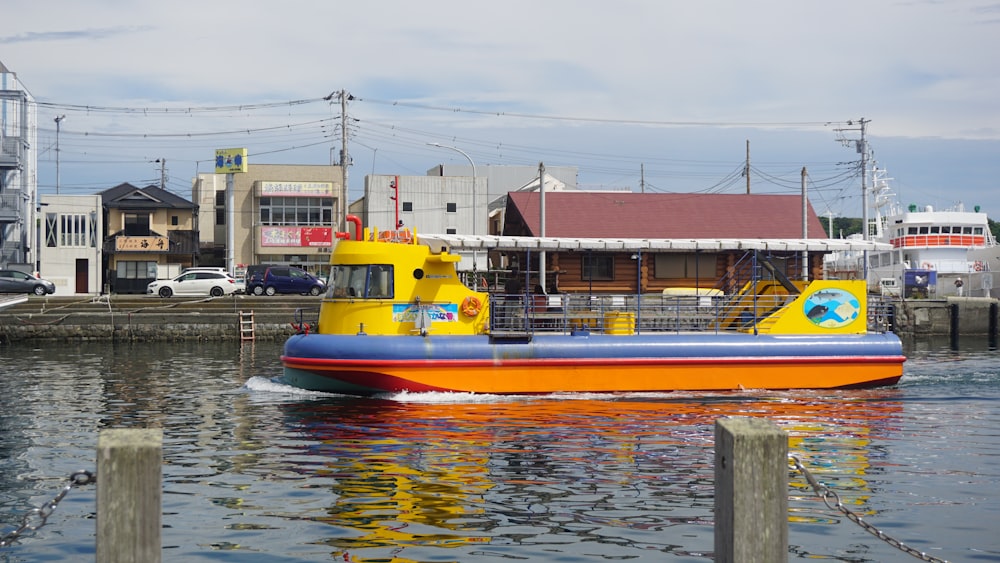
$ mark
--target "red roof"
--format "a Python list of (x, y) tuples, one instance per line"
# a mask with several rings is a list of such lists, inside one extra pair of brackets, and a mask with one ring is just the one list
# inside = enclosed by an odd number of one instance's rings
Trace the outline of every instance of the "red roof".
[[(802, 238), (802, 198), (796, 195), (744, 194), (679, 194), (615, 192), (587, 192), (562, 191), (545, 193), (546, 215), (546, 237), (642, 238)], [(505, 235), (540, 235), (539, 192), (510, 192), (506, 214)], [(820, 219), (808, 204), (808, 238), (828, 238)], [(522, 223), (527, 226), (528, 233), (510, 232), (521, 228)]]

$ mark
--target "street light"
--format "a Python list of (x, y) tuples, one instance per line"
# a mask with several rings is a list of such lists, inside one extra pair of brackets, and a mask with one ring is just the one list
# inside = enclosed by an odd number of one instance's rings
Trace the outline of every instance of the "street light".
[(436, 143), (427, 143), (428, 145), (455, 151), (463, 155), (469, 162), (472, 168), (473, 185), (472, 190), (473, 222), (473, 235), (477, 235), (477, 219), (478, 211), (476, 203), (476, 167), (474, 161), (467, 153), (456, 147), (444, 145), (434, 142)]
[(56, 144), (55, 148), (56, 156), (56, 194), (59, 195), (60, 183), (60, 150), (59, 146), (60, 128), (60, 124), (66, 117), (65, 115), (61, 115), (54, 118), (56, 126)]

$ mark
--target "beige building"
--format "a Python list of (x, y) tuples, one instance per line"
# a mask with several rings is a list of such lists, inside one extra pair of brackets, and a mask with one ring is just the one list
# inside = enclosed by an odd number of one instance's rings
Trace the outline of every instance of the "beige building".
[(227, 194), (227, 174), (201, 174), (195, 179), (192, 192), (197, 211), (196, 230), (200, 232), (200, 265), (223, 265), (239, 278), (247, 266), (255, 264), (270, 264), (296, 266), (325, 277), (328, 267), (337, 221), (342, 214), (339, 199), (343, 179), (341, 166), (246, 164), (246, 172), (232, 173), (233, 193)]
[[(125, 183), (99, 193), (102, 207), (104, 236), (103, 252), (106, 288), (115, 293), (145, 293), (147, 285), (153, 280), (167, 278), (179, 274), (182, 268), (197, 265), (199, 238), (195, 223), (194, 205), (190, 201), (154, 186), (141, 188)], [(47, 224), (51, 221), (46, 217)]]

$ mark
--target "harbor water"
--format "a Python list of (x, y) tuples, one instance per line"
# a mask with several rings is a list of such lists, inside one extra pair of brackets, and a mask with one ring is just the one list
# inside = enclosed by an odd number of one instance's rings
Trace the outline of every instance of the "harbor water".
[[(896, 387), (871, 390), (516, 397), (422, 394), (363, 399), (304, 392), (281, 384), (280, 343), (105, 343), (17, 344), (0, 348), (0, 540), (16, 529), (27, 513), (52, 499), (76, 469), (95, 470), (98, 433), (109, 428), (161, 428), (163, 433), (162, 560), (183, 562), (346, 561), (350, 562), (649, 561), (713, 561), (714, 422), (722, 416), (765, 416), (789, 434), (789, 451), (841, 499), (844, 507), (885, 534), (933, 557), (950, 561), (1000, 561), (1000, 353), (970, 338), (954, 351), (944, 342), (908, 342), (904, 378)], [(871, 534), (816, 496), (801, 474), (789, 464), (789, 558), (867, 563), (916, 559)], [(95, 558), (96, 485), (74, 487), (39, 529), (24, 533), (0, 550), (0, 562), (87, 561)]]

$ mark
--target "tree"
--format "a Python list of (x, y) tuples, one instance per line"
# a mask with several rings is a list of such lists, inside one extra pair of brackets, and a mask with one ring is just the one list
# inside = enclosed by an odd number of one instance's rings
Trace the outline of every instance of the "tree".
[[(852, 234), (859, 234), (863, 231), (861, 227), (862, 223), (862, 218), (851, 218), (837, 217), (833, 219), (833, 233), (828, 233), (829, 238), (845, 238)], [(828, 230), (830, 225), (827, 221), (823, 221), (824, 227)]]

